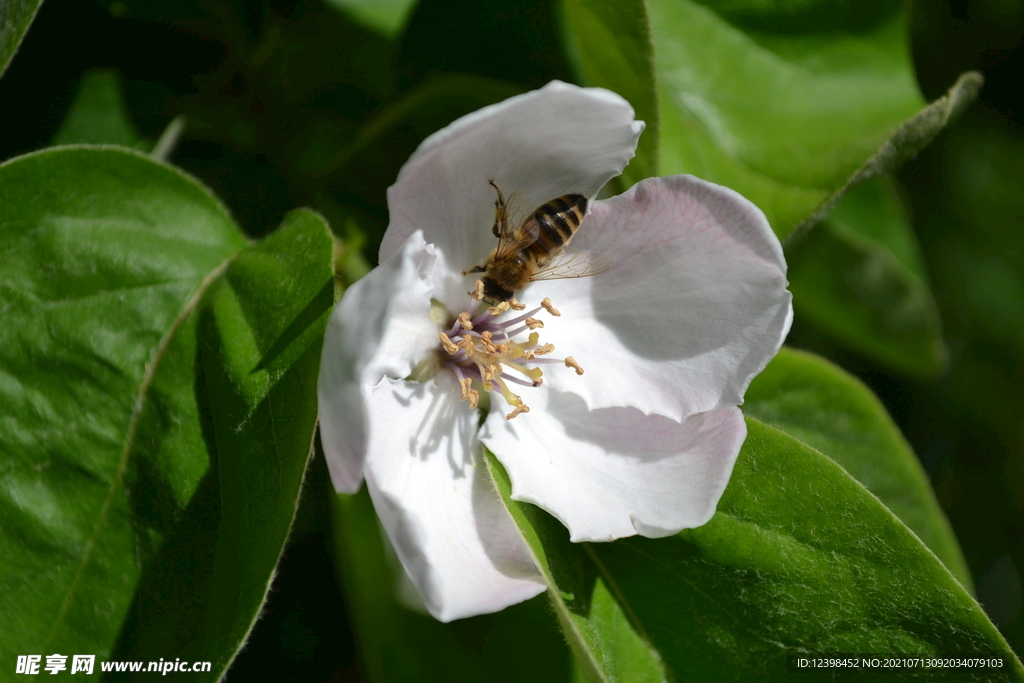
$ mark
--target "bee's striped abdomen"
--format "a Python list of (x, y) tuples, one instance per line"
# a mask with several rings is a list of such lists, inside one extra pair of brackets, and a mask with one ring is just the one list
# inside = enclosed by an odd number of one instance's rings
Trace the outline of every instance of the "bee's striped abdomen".
[(586, 211), (587, 200), (584, 195), (570, 194), (553, 199), (536, 210), (532, 216), (538, 227), (537, 240), (526, 249), (533, 253), (538, 263), (543, 264), (559, 253), (567, 244), (582, 222)]

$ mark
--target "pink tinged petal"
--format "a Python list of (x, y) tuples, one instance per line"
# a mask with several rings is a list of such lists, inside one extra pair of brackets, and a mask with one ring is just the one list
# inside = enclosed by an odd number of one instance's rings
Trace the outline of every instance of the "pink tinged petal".
[(709, 521), (727, 484), (747, 430), (740, 409), (733, 407), (691, 416), (681, 423), (662, 416), (646, 415), (633, 408), (612, 408), (590, 411), (577, 395), (548, 391), (532, 399), (533, 411), (510, 421), (491, 414), (480, 437), (505, 466), (512, 482), (513, 499), (536, 504), (558, 518), (569, 530), (572, 542), (607, 541), (638, 534), (653, 538), (675, 534), (681, 529), (698, 527)]
[(520, 95), (461, 118), (424, 141), (400, 172), (398, 180), (387, 193), (391, 221), (380, 248), (381, 261), (395, 252), (411, 232), (422, 229), (428, 242), (436, 244), (459, 272), (481, 263), (496, 243), (493, 234), (495, 191), (487, 182), (493, 179), (510, 199), (513, 215), (521, 218), (552, 199), (571, 192), (591, 197), (611, 178), (619, 174), (633, 156), (643, 123), (634, 120), (633, 108), (620, 96), (599, 88), (582, 88), (556, 81), (539, 90)]
[(406, 377), (417, 363), (437, 345), (437, 328), (429, 318), (430, 300), (441, 276), (435, 250), (424, 242), (421, 234), (413, 234), (401, 250), (348, 289), (332, 313), (326, 328), (318, 381), (319, 421), (322, 442), (333, 484), (338, 492), (355, 493), (361, 484), (367, 433), (364, 395), (383, 377)]
[(385, 379), (372, 391), (368, 399), (369, 444), (365, 470), (367, 482), (378, 515), (400, 559), (432, 615), (442, 621), (494, 612), (543, 592), (546, 587), (517, 528), (493, 488), (483, 462), (477, 434), (478, 414), (457, 401), (458, 388), (450, 373), (439, 373), (435, 380), (424, 383)]
[(554, 343), (557, 355), (572, 355), (587, 372), (580, 378), (569, 372), (544, 373), (552, 388), (579, 394), (591, 409), (627, 405), (647, 413), (679, 418), (741, 403), (747, 386), (777, 352), (790, 328), (792, 317), (791, 294), (787, 291), (786, 266), (780, 245), (761, 211), (737, 192), (688, 176), (644, 180), (619, 197), (595, 202), (571, 246), (605, 255), (615, 263), (609, 271), (589, 278), (536, 282), (518, 297), (529, 305), (543, 297), (550, 297), (563, 316), (545, 320), (544, 341)]

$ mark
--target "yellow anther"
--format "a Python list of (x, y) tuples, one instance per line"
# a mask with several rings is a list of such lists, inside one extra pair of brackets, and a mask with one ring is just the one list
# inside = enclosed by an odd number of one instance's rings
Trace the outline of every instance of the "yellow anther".
[(501, 374), (501, 370), (500, 365), (496, 364), (490, 364), (483, 367), (483, 379), (485, 382), (494, 380), (497, 376)]
[(556, 317), (560, 317), (560, 312), (556, 309), (553, 306), (550, 298), (544, 298), (540, 305), (552, 315)]
[(472, 354), (475, 349), (475, 343), (473, 337), (467, 335), (461, 338), (457, 345), (460, 348), (465, 351), (467, 355)]
[(574, 369), (577, 375), (581, 375), (585, 373), (582, 368), (576, 361), (572, 356), (567, 356), (564, 361), (566, 367), (569, 367)]
[(498, 344), (496, 347), (498, 354), (503, 355), (507, 355), (509, 352), (509, 344)]
[(495, 317), (500, 315), (509, 310), (510, 306), (509, 301), (503, 301), (498, 304), (494, 306), (487, 308), (490, 315)]
[(530, 411), (529, 407), (524, 404), (518, 404), (510, 413), (506, 415), (506, 419), (510, 420), (519, 415)]
[(483, 300), (484, 296), (484, 284), (482, 279), (478, 279), (476, 282), (475, 289), (471, 294), (472, 298), (478, 301)]
[(462, 312), (457, 318), (459, 323), (464, 330), (472, 330), (473, 326), (468, 312)]
[(544, 327), (544, 323), (538, 319), (532, 318), (528, 318), (524, 321), (527, 327), (532, 330)]
[(471, 388), (471, 378), (464, 378), (459, 381), (461, 389), (461, 394), (460, 401), (467, 401), (474, 392)]
[(527, 306), (524, 304), (519, 302), (514, 297), (508, 301), (509, 305), (513, 310), (518, 311), (524, 310)]
[(452, 355), (456, 354), (460, 348), (456, 344), (452, 342), (450, 338), (442, 331), (439, 335), (442, 345), (447, 352)]
[(551, 353), (555, 350), (554, 344), (548, 343), (534, 350), (535, 355), (543, 355)]
[(525, 351), (523, 355), (523, 358), (528, 361), (534, 359), (536, 354), (532, 351)]
[(469, 405), (470, 409), (477, 409), (479, 400), (479, 395), (478, 391), (474, 390), (469, 390)]

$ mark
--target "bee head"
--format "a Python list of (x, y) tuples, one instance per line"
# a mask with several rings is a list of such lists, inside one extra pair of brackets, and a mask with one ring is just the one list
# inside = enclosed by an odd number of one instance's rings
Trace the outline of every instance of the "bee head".
[(490, 277), (485, 276), (482, 280), (483, 282), (483, 292), (485, 299), (496, 302), (507, 301), (513, 298), (515, 292), (504, 287)]

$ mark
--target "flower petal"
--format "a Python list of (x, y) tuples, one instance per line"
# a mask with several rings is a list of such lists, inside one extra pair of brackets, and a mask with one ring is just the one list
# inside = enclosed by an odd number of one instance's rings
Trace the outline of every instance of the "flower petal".
[(619, 197), (596, 202), (573, 242), (573, 248), (603, 254), (615, 263), (609, 271), (590, 278), (534, 282), (519, 297), (530, 306), (543, 297), (550, 297), (563, 316), (545, 319), (544, 341), (554, 343), (557, 355), (572, 355), (587, 372), (581, 378), (563, 370), (544, 374), (554, 389), (578, 393), (592, 409), (625, 405), (676, 419), (741, 403), (748, 384), (777, 352), (790, 328), (792, 316), (791, 295), (786, 289), (786, 266), (779, 242), (759, 209), (734, 191), (686, 175), (644, 180)]
[(444, 275), (434, 248), (424, 242), (422, 234), (413, 234), (402, 249), (349, 288), (331, 314), (325, 333), (318, 382), (318, 410), (321, 438), (333, 484), (338, 492), (354, 493), (360, 488), (367, 435), (363, 395), (383, 377), (407, 377), (418, 361), (437, 345), (437, 328), (429, 318), (430, 300)]
[(495, 611), (542, 593), (546, 587), (517, 528), (492, 486), (484, 464), (479, 462), (481, 450), (476, 434), (478, 415), (453, 399), (459, 390), (451, 374), (444, 372), (425, 384), (385, 378), (372, 392), (368, 406), (370, 434), (365, 473), (375, 508), (398, 556), (414, 582), (429, 612), (442, 622)]
[(635, 408), (612, 408), (590, 411), (578, 395), (541, 390), (531, 397), (532, 411), (511, 421), (492, 413), (482, 430), (481, 439), (506, 467), (513, 485), (512, 499), (534, 503), (559, 519), (569, 529), (572, 542), (607, 541), (637, 534), (653, 538), (675, 534), (681, 529), (701, 526), (711, 518), (727, 483), (747, 431), (740, 410), (734, 407), (691, 416), (681, 423), (659, 415), (645, 415)]
[(423, 229), (426, 241), (438, 245), (458, 272), (481, 263), (496, 243), (493, 234), (495, 191), (487, 182), (493, 179), (509, 199), (513, 215), (523, 216), (552, 199), (571, 192), (591, 197), (611, 178), (619, 174), (633, 156), (643, 123), (634, 120), (634, 111), (622, 97), (600, 88), (582, 88), (556, 81), (539, 90), (520, 95), (465, 116), (425, 140), (402, 169), (396, 182), (388, 191), (390, 223), (380, 249), (381, 261), (391, 256), (414, 230)]

